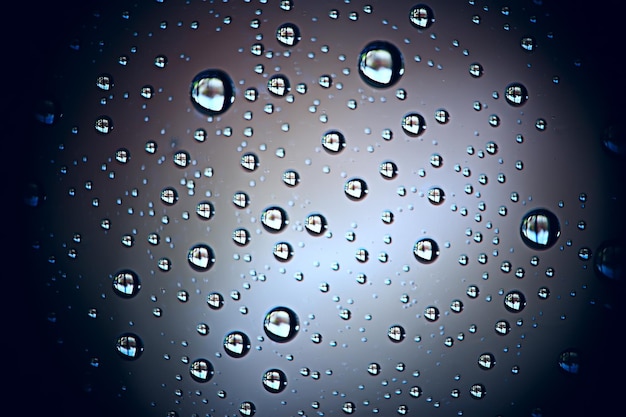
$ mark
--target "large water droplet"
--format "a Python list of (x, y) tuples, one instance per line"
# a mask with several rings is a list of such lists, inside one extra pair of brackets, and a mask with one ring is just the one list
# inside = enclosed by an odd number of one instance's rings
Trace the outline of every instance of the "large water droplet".
[(346, 144), (345, 136), (341, 132), (334, 130), (332, 130), (325, 133), (322, 137), (321, 143), (325, 150), (332, 154), (336, 154), (340, 152), (345, 148)]
[(272, 340), (279, 343), (284, 343), (293, 339), (299, 330), (299, 322), (298, 317), (294, 311), (286, 307), (274, 307), (265, 314), (264, 325), (265, 334)]
[(134, 271), (128, 270), (124, 270), (119, 272), (114, 276), (113, 283), (113, 288), (116, 294), (124, 298), (130, 298), (136, 296), (139, 291), (141, 287), (140, 280), (138, 276)]
[(577, 351), (572, 349), (568, 349), (560, 353), (559, 357), (558, 362), (560, 369), (561, 369), (569, 374), (578, 374), (580, 369), (580, 357)]
[(290, 90), (290, 83), (288, 79), (285, 75), (279, 74), (273, 76), (268, 80), (267, 87), (270, 94), (276, 97), (284, 97)]
[(505, 98), (508, 103), (513, 106), (520, 106), (524, 104), (528, 99), (528, 92), (525, 86), (520, 83), (510, 83), (505, 89)]
[(144, 348), (143, 342), (136, 334), (132, 333), (124, 333), (117, 338), (116, 345), (116, 351), (125, 359), (131, 360), (135, 360), (139, 358), (143, 352)]
[(424, 4), (419, 4), (412, 7), (410, 11), (409, 16), (410, 21), (413, 26), (419, 29), (425, 29), (429, 27), (433, 24), (435, 20), (433, 10), (428, 6)]
[(289, 47), (294, 46), (300, 41), (301, 37), (299, 28), (295, 24), (291, 23), (285, 23), (278, 27), (276, 31), (276, 39), (281, 45)]
[(305, 220), (305, 228), (311, 235), (318, 236), (323, 234), (327, 228), (327, 222), (326, 218), (322, 215), (317, 213), (314, 213), (307, 216)]
[(287, 379), (286, 374), (282, 371), (278, 369), (271, 369), (264, 372), (262, 380), (263, 386), (268, 392), (273, 393), (280, 393), (286, 388), (287, 384)]
[(351, 179), (346, 182), (344, 186), (344, 191), (346, 195), (349, 198), (356, 201), (361, 200), (367, 195), (368, 191), (367, 185), (364, 180), (356, 178), (355, 179)]
[(602, 244), (598, 249), (594, 257), (594, 269), (601, 277), (610, 280), (621, 281), (624, 276), (624, 247), (617, 242), (607, 241)]
[(264, 227), (267, 231), (275, 233), (283, 230), (287, 225), (289, 223), (286, 211), (279, 207), (272, 206), (265, 209), (261, 214), (261, 221)]
[(214, 373), (214, 369), (212, 363), (205, 359), (197, 359), (191, 363), (189, 370), (190, 375), (192, 379), (198, 382), (203, 383), (207, 382), (213, 377)]
[(396, 343), (398, 343), (404, 340), (406, 336), (406, 332), (404, 328), (402, 326), (398, 325), (393, 325), (389, 327), (387, 334), (390, 340)]
[(379, 88), (383, 88), (391, 86), (397, 82), (404, 73), (404, 64), (402, 55), (399, 49), (391, 43), (384, 41), (375, 41), (370, 43), (361, 51), (358, 65), (359, 73), (364, 81), (371, 86)]
[(226, 335), (223, 342), (224, 348), (226, 353), (230, 356), (236, 358), (240, 358), (246, 355), (249, 351), (251, 347), (250, 340), (248, 336), (244, 333), (239, 331), (233, 331)]
[(526, 214), (523, 218), (520, 229), (521, 236), (524, 243), (531, 248), (536, 249), (547, 249), (554, 245), (560, 235), (560, 225), (556, 216), (551, 212), (545, 209), (535, 209)]
[(210, 269), (215, 262), (215, 257), (212, 248), (205, 244), (199, 244), (190, 248), (188, 252), (188, 263), (194, 270), (199, 271), (206, 271)]
[(478, 364), (480, 368), (485, 370), (492, 369), (495, 365), (496, 364), (495, 357), (493, 354), (489, 353), (484, 353), (479, 356), (478, 360)]
[(190, 90), (191, 100), (197, 110), (203, 113), (210, 115), (215, 115), (223, 113), (228, 110), (235, 98), (234, 91), (234, 85), (229, 75), (222, 71), (217, 69), (208, 69), (196, 75), (192, 81)]
[(427, 264), (435, 261), (439, 255), (439, 247), (437, 243), (432, 239), (428, 238), (424, 238), (417, 241), (414, 246), (413, 251), (415, 258), (421, 263)]
[(423, 116), (417, 113), (409, 113), (403, 117), (402, 122), (402, 127), (404, 131), (407, 135), (415, 137), (421, 135), (424, 131), (426, 127), (426, 122)]
[(505, 296), (504, 301), (504, 305), (507, 310), (511, 312), (516, 313), (521, 312), (525, 308), (526, 304), (526, 299), (523, 293), (516, 290), (508, 292)]

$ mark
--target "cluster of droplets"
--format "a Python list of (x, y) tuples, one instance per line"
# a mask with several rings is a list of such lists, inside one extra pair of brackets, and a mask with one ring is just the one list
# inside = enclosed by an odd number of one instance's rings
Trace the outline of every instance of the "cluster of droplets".
[[(295, 83), (277, 68), (275, 74), (267, 75), (261, 63), (253, 72), (266, 75), (263, 85), (239, 89), (242, 84), (222, 69), (208, 68), (193, 76), (186, 92), (194, 110), (208, 121), (223, 120), (237, 108), (237, 100), (247, 104), (265, 100), (264, 112), (269, 115), (279, 112), (272, 100), (283, 99), (287, 104), (295, 101), (293, 94), (306, 95), (309, 88), (304, 81)], [(229, 239), (239, 248), (248, 246), (256, 234), (278, 238), (267, 249), (280, 264), (294, 263), (297, 246), (282, 236), (301, 225), (310, 236), (332, 238), (333, 210), (332, 202), (323, 210), (311, 212), (302, 219), (293, 220), (290, 207), (271, 202), (258, 215), (262, 229), (252, 231), (240, 224), (232, 232)], [(374, 95), (402, 82), (409, 65), (405, 60), (406, 50), (387, 40), (374, 40), (352, 54), (358, 58), (343, 74), (356, 70), (364, 88), (371, 88)], [(516, 235), (531, 253), (549, 250), (561, 242), (563, 223), (552, 208), (530, 207), (516, 222)], [(282, 344), (293, 341), (301, 330), (300, 317), (291, 307), (279, 306), (269, 310), (257, 324), (272, 342)], [(227, 237), (208, 234), (212, 243), (196, 242), (186, 250), (186, 263), (193, 272), (209, 277), (216, 265), (227, 260), (220, 252)], [(406, 140), (416, 142), (427, 138), (427, 124), (447, 125), (453, 117), (446, 108), (438, 108), (431, 117), (414, 110), (395, 115), (395, 123)], [(456, 203), (459, 194), (481, 197), (479, 187), (490, 182), (486, 174), (478, 174), (477, 184), (467, 183), (461, 193), (445, 185), (430, 185), (420, 192), (431, 207), (442, 207), (451, 200), (450, 210), (465, 217), (470, 209)], [(593, 254), (589, 247), (581, 247), (576, 254), (581, 261), (593, 261), (593, 268), (600, 276), (615, 280), (621, 279), (620, 246), (608, 241)], [(509, 313), (518, 315), (512, 325), (509, 317), (496, 320), (492, 326), (495, 335), (505, 336), (524, 323), (520, 313), (533, 301), (521, 289), (500, 290), (502, 316)], [(316, 130), (298, 146), (319, 146), (331, 158), (343, 157), (357, 141), (338, 128)], [(405, 249), (417, 263), (414, 268), (432, 269), (451, 244), (430, 236), (419, 236)], [(134, 270), (125, 268), (112, 275), (112, 291), (121, 299), (135, 298), (142, 288), (143, 280)], [(246, 357), (253, 349), (253, 339), (241, 330), (231, 329), (223, 336), (221, 351), (234, 360)], [(370, 175), (343, 176), (343, 195), (350, 203), (380, 198), (368, 184)], [(272, 31), (277, 44), (286, 49), (285, 56), (292, 56), (305, 37), (296, 23), (285, 22)], [(446, 309), (437, 302), (430, 303), (417, 315), (427, 323), (439, 323), (442, 317), (463, 312), (468, 304), (461, 297), (452, 299)], [(526, 85), (516, 81), (499, 87), (492, 95), (496, 100), (502, 94), (507, 105), (514, 109), (527, 105), (530, 96)], [(115, 341), (116, 352), (126, 360), (140, 359), (145, 345), (138, 333), (124, 332)], [(188, 360), (188, 374), (194, 382), (206, 383), (220, 373), (219, 365), (208, 358)], [(408, 10), (408, 23), (421, 34), (435, 25), (435, 15), (430, 5), (418, 4)], [(273, 164), (241, 146), (236, 165), (246, 174), (268, 172)], [(261, 385), (268, 393), (281, 394), (288, 385), (288, 373), (278, 368), (269, 368), (258, 377)], [(193, 211), (200, 221), (219, 222), (224, 214), (218, 212), (217, 196), (208, 195), (194, 202)], [(159, 197), (165, 212), (189, 201), (181, 196), (177, 187), (168, 184), (160, 190)], [(414, 169), (385, 158), (377, 167), (377, 174), (386, 181), (398, 180), (401, 171)], [(204, 156), (177, 149), (171, 156), (174, 167), (184, 170), (195, 167)], [(197, 143), (235, 136), (232, 127), (225, 126), (214, 134), (203, 128), (194, 129), (192, 136)], [(405, 324), (393, 323), (386, 328), (386, 339), (393, 344), (404, 343), (413, 331)], [(278, 187), (294, 188), (307, 181), (304, 170), (290, 169), (283, 170)], [(579, 373), (578, 351), (570, 349), (561, 352), (557, 364), (563, 370), (572, 374)], [(249, 191), (230, 189), (228, 197), (236, 210), (254, 208)], [(196, 182), (214, 180), (213, 168), (208, 167), (190, 179), (186, 174), (184, 184), (190, 196), (195, 196)], [(59, 118), (55, 104), (45, 100), (37, 112), (40, 123), (51, 125)], [(500, 147), (495, 141), (488, 141), (483, 149), (467, 148), (467, 156), (496, 159)], [(494, 231), (493, 244), (496, 248), (500, 240), (495, 222), (482, 222), (487, 205), (481, 199), (474, 221)], [(106, 115), (98, 115), (93, 126), (98, 135), (110, 135), (114, 128), (114, 120)], [(490, 370), (496, 366), (496, 353), (484, 352), (474, 360), (480, 370)], [(211, 311), (222, 309), (226, 302), (223, 293), (212, 291), (206, 296), (206, 304)], [(97, 90), (108, 93), (114, 88), (113, 76), (103, 72), (96, 79)], [(25, 200), (29, 206), (39, 206), (43, 200), (42, 191), (31, 184)], [(525, 276), (525, 269), (502, 260), (499, 270), (505, 274), (512, 272), (519, 280)], [(274, 54), (258, 40), (248, 50), (254, 56), (272, 58)], [(488, 391), (483, 383), (472, 383), (467, 394), (474, 399), (483, 399)], [(131, 150), (118, 147), (113, 158), (120, 165), (131, 164)], [(474, 79), (484, 78), (485, 70), (480, 63), (474, 62), (464, 69)], [(323, 89), (340, 86), (331, 74), (321, 74), (316, 82)], [(258, 406), (250, 401), (242, 401), (237, 408), (242, 416), (253, 416)], [(482, 243), (486, 232), (468, 228), (464, 231), (469, 242)], [(370, 252), (365, 246), (354, 250), (354, 258), (361, 264), (369, 262)], [(444, 156), (433, 152), (428, 160), (431, 169), (438, 170), (444, 166)], [(146, 83), (138, 93), (146, 101), (161, 91)], [(532, 53), (536, 48), (536, 39), (526, 35), (521, 42), (522, 49)], [(443, 345), (450, 347), (466, 338), (465, 332), (444, 338)], [(495, 249), (492, 253), (480, 252), (476, 258), (478, 265), (485, 265), (489, 257), (496, 258), (500, 253)], [(171, 258), (161, 256), (157, 262), (159, 270), (166, 272), (173, 268)], [(464, 295), (470, 300), (480, 297), (479, 285), (466, 286)], [(354, 414), (360, 406), (351, 401), (344, 401), (341, 408), (344, 414)], [(386, 209), (379, 217), (383, 224), (393, 224), (397, 214)], [(473, 178), (470, 168), (457, 164), (451, 169), (465, 178)], [(349, 307), (341, 305), (338, 316), (348, 323), (354, 317)], [(147, 140), (144, 149), (147, 155), (158, 154), (157, 140)], [(134, 247), (136, 233), (125, 233), (120, 240), (123, 246)], [(381, 375), (381, 365), (372, 361), (364, 371), (373, 376)], [(146, 236), (150, 246), (160, 245), (163, 239), (157, 231)], [(388, 128), (380, 133), (384, 144), (394, 139), (394, 129)], [(167, 68), (168, 60), (164, 54), (154, 58), (154, 67)], [(550, 298), (550, 289), (542, 285), (537, 291), (537, 300)], [(408, 390), (411, 398), (421, 397), (425, 388), (415, 385)], [(401, 304), (408, 307), (416, 303), (406, 292), (400, 296)], [(110, 231), (113, 220), (108, 217), (100, 219), (101, 230)], [(398, 101), (405, 101), (409, 92), (401, 87), (394, 92)], [(547, 131), (546, 119), (540, 118), (533, 123), (538, 131)], [(396, 189), (399, 197), (418, 191), (401, 185)], [(459, 266), (468, 266), (470, 256), (463, 253), (457, 257)], [(323, 334), (315, 331), (310, 338), (314, 345), (321, 345)], [(500, 127), (500, 116), (488, 115), (489, 126)], [(201, 322), (196, 329), (199, 335), (209, 334), (209, 325)], [(281, 11), (291, 11), (293, 2), (283, 0), (279, 3)], [(369, 283), (366, 273), (357, 273), (356, 282), (361, 285)], [(178, 301), (187, 302), (191, 294), (179, 289)], [(332, 20), (339, 19), (340, 11), (332, 8), (327, 15)], [(348, 243), (357, 240), (352, 229), (344, 235)], [(481, 101), (474, 101), (473, 110), (480, 111), (487, 108)], [(402, 404), (396, 410), (401, 416), (409, 412), (408, 405)], [(380, 252), (377, 260), (387, 264), (389, 257), (386, 252)], [(509, 212), (505, 204), (496, 209), (502, 218)], [(241, 132), (246, 139), (254, 135), (251, 126)], [(511, 192), (510, 201), (515, 204), (521, 199), (517, 192)], [(321, 293), (330, 292), (328, 281), (319, 285)], [(251, 28), (258, 29), (262, 21), (256, 18), (249, 23)], [(318, 375), (307, 368), (301, 368), (301, 376)], [(506, 176), (502, 172), (496, 176), (498, 184), (506, 183)], [(516, 171), (523, 171), (524, 163), (519, 160), (514, 164)], [(283, 160), (286, 151), (282, 146), (275, 153)], [(244, 120), (253, 120), (252, 111), (242, 113)], [(357, 109), (357, 100), (349, 100), (349, 110)], [(426, 169), (416, 170), (419, 179), (427, 176)], [(289, 133), (290, 125), (284, 122), (279, 129)], [(539, 265), (539, 256), (533, 255), (531, 266)], [(548, 267), (545, 276), (554, 277), (554, 268)], [(129, 60), (123, 55), (118, 62), (125, 67)], [(358, 21), (358, 12), (352, 12), (348, 19)], [(364, 6), (363, 13), (372, 14), (372, 6)], [(170, 223), (169, 215), (162, 215), (162, 224)], [(471, 20), (479, 25), (482, 19), (476, 14)], [(520, 133), (515, 139), (519, 145), (525, 140)], [(477, 333), (476, 325), (470, 324), (468, 332)], [(153, 314), (159, 318), (163, 312), (158, 307)], [(457, 399), (461, 394), (456, 388), (451, 395)], [(585, 230), (585, 221), (577, 224), (579, 230)], [(385, 235), (384, 242), (391, 243), (392, 235)], [(98, 207), (99, 199), (92, 199), (92, 207)], [(300, 271), (294, 275), (301, 282), (303, 275)], [(239, 295), (235, 291), (230, 298), (238, 301)], [(398, 364), (396, 370), (404, 371), (405, 364)], [(230, 25), (230, 18), (223, 18), (224, 25)], [(68, 195), (73, 196), (77, 191), (71, 187)], [(581, 194), (580, 203), (586, 202), (586, 195)], [(404, 265), (404, 272), (409, 272), (412, 266)], [(255, 271), (255, 279), (265, 280)], [(317, 112), (318, 102), (310, 111)], [(340, 270), (338, 262), (331, 269)], [(489, 279), (486, 271), (481, 279)], [(516, 365), (511, 372), (520, 372)], [(524, 205), (535, 204), (529, 199)]]

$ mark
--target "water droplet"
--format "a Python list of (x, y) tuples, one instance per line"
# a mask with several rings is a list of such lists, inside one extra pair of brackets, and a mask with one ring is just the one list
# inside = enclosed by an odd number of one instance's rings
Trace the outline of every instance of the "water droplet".
[(437, 243), (432, 239), (428, 238), (424, 238), (417, 241), (414, 246), (413, 251), (415, 258), (421, 263), (427, 264), (435, 261), (439, 255), (439, 247)]
[(276, 31), (276, 38), (279, 43), (284, 46), (289, 47), (295, 46), (299, 42), (301, 38), (300, 31), (296, 25), (292, 23), (285, 23), (278, 27)]
[(243, 192), (236, 192), (233, 197), (233, 202), (237, 207), (241, 208), (245, 208), (251, 203), (247, 194)]
[(282, 262), (286, 262), (290, 260), (294, 255), (292, 246), (286, 242), (279, 242), (274, 245), (273, 250), (274, 257), (278, 260)]
[(536, 41), (534, 37), (530, 36), (523, 36), (520, 42), (520, 46), (521, 46), (523, 50), (530, 52), (534, 51), (536, 47)]
[(505, 296), (504, 301), (504, 305), (507, 310), (511, 312), (516, 313), (521, 312), (525, 308), (526, 304), (526, 299), (523, 293), (516, 290), (508, 292)]
[(135, 360), (140, 357), (144, 350), (144, 345), (142, 340), (136, 334), (132, 333), (124, 333), (117, 338), (116, 345), (116, 350), (121, 357), (128, 360)]
[(410, 136), (415, 137), (421, 135), (424, 131), (426, 127), (426, 122), (423, 116), (417, 113), (409, 113), (403, 117), (402, 122), (402, 127), (405, 133)]
[(360, 54), (358, 67), (361, 78), (369, 85), (378, 88), (383, 88), (388, 87), (396, 83), (404, 73), (404, 66), (402, 54), (398, 48), (389, 42), (383, 41), (374, 41), (365, 46)]
[(601, 278), (616, 281), (622, 281), (624, 276), (624, 247), (616, 242), (608, 241), (601, 244), (594, 257), (594, 269)]
[(486, 370), (491, 369), (496, 365), (495, 357), (493, 354), (489, 353), (484, 353), (479, 356), (478, 361), (478, 366), (482, 369)]
[(500, 320), (495, 324), (494, 328), (497, 334), (502, 335), (506, 335), (510, 332), (511, 328), (509, 323), (505, 320)]
[(141, 287), (141, 283), (139, 278), (137, 274), (133, 271), (129, 270), (122, 270), (115, 275), (113, 279), (113, 288), (116, 294), (123, 298), (130, 298), (136, 296), (139, 291)]
[(240, 414), (245, 417), (252, 417), (256, 413), (256, 409), (255, 404), (249, 401), (245, 401), (240, 404), (239, 409)]
[(299, 182), (300, 181), (300, 177), (298, 173), (294, 170), (288, 170), (283, 173), (282, 179), (284, 183), (291, 187), (292, 187), (296, 186)]
[(564, 371), (569, 374), (578, 374), (580, 370), (580, 356), (577, 351), (572, 349), (568, 349), (560, 353), (558, 361), (559, 367)]
[(486, 394), (486, 390), (483, 384), (473, 384), (470, 389), (470, 394), (472, 398), (476, 399), (480, 399), (484, 398)]
[(212, 309), (214, 310), (218, 310), (222, 308), (224, 304), (224, 298), (221, 294), (216, 292), (211, 292), (213, 293), (208, 294), (206, 301), (208, 306)]
[(351, 199), (356, 201), (361, 200), (367, 195), (368, 189), (367, 185), (364, 180), (356, 178), (347, 181), (344, 186), (344, 191), (347, 197)]
[(264, 326), (265, 334), (272, 340), (279, 343), (284, 343), (293, 339), (299, 330), (299, 321), (295, 311), (283, 306), (273, 308), (266, 313), (264, 321)]
[(207, 201), (203, 201), (199, 203), (198, 203), (196, 207), (196, 213), (200, 218), (204, 220), (208, 220), (212, 218), (214, 216), (215, 212), (213, 205), (209, 202)]
[(314, 213), (307, 216), (305, 220), (305, 228), (311, 235), (318, 236), (322, 235), (326, 231), (327, 227), (327, 222), (326, 218), (322, 215), (318, 213)]
[(390, 161), (383, 161), (379, 166), (379, 172), (383, 177), (384, 178), (389, 179), (393, 179), (397, 177), (398, 173), (398, 168), (397, 166), (394, 162)]
[(248, 336), (244, 333), (239, 331), (234, 331), (227, 334), (224, 339), (223, 343), (225, 351), (229, 356), (236, 358), (240, 358), (246, 355), (249, 351), (251, 347), (250, 340)]
[(424, 316), (427, 321), (433, 322), (438, 320), (440, 313), (438, 308), (434, 306), (429, 306), (425, 308), (424, 312)]
[(367, 368), (368, 373), (371, 375), (378, 375), (381, 371), (381, 366), (377, 363), (370, 363)]
[(387, 334), (389, 338), (392, 342), (398, 343), (404, 340), (406, 336), (406, 332), (404, 328), (402, 326), (398, 325), (393, 325), (389, 327)]
[(190, 376), (196, 381), (202, 383), (208, 382), (213, 376), (215, 372), (212, 363), (205, 359), (197, 359), (192, 362), (189, 369)]
[(267, 87), (270, 94), (276, 97), (284, 97), (290, 90), (290, 83), (287, 77), (281, 74), (278, 74), (273, 76), (268, 80)]
[(106, 134), (110, 133), (114, 126), (111, 118), (107, 116), (99, 116), (101, 117), (97, 118), (94, 124), (94, 127), (98, 133), (105, 134)]
[(268, 392), (273, 393), (280, 393), (286, 388), (287, 384), (287, 379), (286, 374), (282, 371), (278, 369), (271, 369), (264, 372), (262, 380), (263, 386)]
[(520, 83), (510, 83), (505, 89), (505, 98), (508, 103), (513, 106), (520, 106), (524, 104), (528, 99), (528, 92), (525, 86)]
[(346, 144), (345, 136), (341, 132), (334, 130), (332, 130), (327, 132), (322, 136), (321, 143), (326, 151), (332, 154), (336, 154), (340, 152), (345, 148)]
[(441, 188), (437, 187), (433, 187), (428, 190), (427, 197), (428, 195), (428, 200), (434, 205), (440, 205), (444, 202), (445, 198), (445, 194), (443, 190)]
[(481, 77), (483, 74), (483, 68), (481, 64), (479, 63), (471, 63), (469, 67), (469, 72), (472, 77), (477, 78)]
[(189, 249), (187, 258), (189, 264), (194, 270), (203, 272), (208, 270), (212, 267), (215, 262), (214, 252), (213, 252), (212, 248), (205, 244), (200, 244), (193, 246)]
[(438, 123), (442, 124), (446, 124), (449, 122), (450, 116), (448, 111), (444, 109), (437, 109), (435, 112), (435, 119)]
[(261, 214), (261, 221), (265, 229), (270, 232), (274, 233), (282, 231), (287, 225), (289, 223), (286, 211), (279, 207), (273, 206), (265, 209)]
[(560, 225), (556, 216), (551, 212), (545, 209), (536, 209), (531, 211), (524, 216), (521, 224), (520, 233), (524, 243), (531, 248), (540, 250), (547, 249), (554, 245), (560, 236)]
[(259, 158), (253, 153), (246, 153), (242, 155), (240, 162), (241, 166), (245, 169), (249, 171), (253, 171), (257, 169), (260, 164), (259, 163)]
[(196, 75), (192, 81), (190, 91), (191, 100), (196, 109), (205, 114), (212, 115), (216, 115), (221, 114), (228, 110), (235, 98), (233, 82), (229, 75), (222, 71), (217, 69), (208, 69)]
[(433, 10), (428, 6), (424, 4), (419, 4), (412, 7), (409, 14), (409, 18), (411, 23), (415, 28), (420, 29), (424, 29), (428, 28), (433, 24), (435, 20)]

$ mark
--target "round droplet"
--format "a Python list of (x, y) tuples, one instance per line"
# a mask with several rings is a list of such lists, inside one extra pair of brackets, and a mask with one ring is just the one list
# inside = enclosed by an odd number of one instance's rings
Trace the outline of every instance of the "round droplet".
[(444, 202), (445, 198), (445, 194), (443, 190), (441, 188), (437, 187), (433, 187), (429, 189), (427, 194), (429, 202), (433, 204), (434, 205), (440, 205)]
[(349, 402), (344, 402), (342, 406), (342, 411), (346, 414), (352, 414), (356, 411), (356, 407), (355, 403), (348, 401)]
[(325, 133), (322, 137), (321, 141), (322, 145), (326, 151), (332, 154), (336, 154), (340, 152), (345, 148), (346, 144), (345, 136), (341, 132), (334, 130), (332, 130)]
[(299, 42), (301, 38), (300, 31), (296, 25), (292, 23), (285, 23), (278, 27), (276, 31), (276, 38), (279, 43), (284, 46), (289, 47), (295, 46)]
[(275, 233), (282, 231), (287, 225), (289, 223), (286, 211), (279, 207), (273, 206), (265, 209), (261, 214), (261, 222), (266, 230), (270, 232)]
[(504, 298), (504, 305), (506, 309), (510, 312), (516, 313), (520, 312), (525, 308), (526, 304), (526, 298), (522, 292), (514, 290), (507, 293)]
[(282, 178), (284, 183), (289, 186), (292, 187), (296, 186), (299, 182), (300, 181), (300, 177), (297, 171), (293, 170), (286, 170), (283, 174)]
[(245, 401), (240, 404), (239, 409), (239, 413), (244, 417), (250, 417), (254, 416), (256, 412), (256, 409), (255, 404), (249, 401)]
[(270, 94), (276, 97), (284, 97), (290, 90), (290, 83), (287, 77), (281, 74), (278, 74), (273, 76), (268, 80), (267, 85), (268, 90)]
[(249, 351), (251, 347), (250, 340), (248, 336), (244, 333), (239, 331), (234, 331), (227, 334), (224, 339), (223, 343), (225, 351), (229, 356), (236, 358), (240, 358), (246, 355)]
[(282, 371), (278, 369), (271, 369), (264, 372), (262, 380), (263, 386), (265, 390), (271, 393), (280, 393), (286, 388), (287, 384), (287, 379), (286, 374)]
[(205, 244), (199, 244), (190, 248), (188, 252), (188, 262), (192, 269), (202, 272), (207, 271), (212, 267), (215, 262), (214, 252), (213, 252), (212, 248)]
[(299, 321), (298, 317), (294, 311), (286, 307), (274, 307), (266, 313), (264, 321), (264, 330), (266, 335), (272, 340), (279, 343), (284, 343), (293, 339), (299, 330)]
[(496, 363), (494, 354), (489, 353), (484, 353), (479, 356), (478, 361), (478, 366), (482, 369), (486, 370), (491, 369), (495, 366)]
[(206, 300), (207, 304), (210, 308), (214, 310), (218, 310), (222, 308), (224, 304), (224, 298), (221, 293), (213, 292), (208, 295)]
[(613, 241), (608, 241), (601, 244), (594, 257), (594, 269), (598, 275), (602, 278), (614, 281), (622, 281), (624, 276), (624, 247), (618, 243)]
[(116, 350), (121, 357), (128, 360), (135, 360), (139, 358), (144, 350), (144, 345), (142, 340), (136, 334), (132, 333), (124, 333), (117, 338), (116, 345)]
[(428, 6), (424, 4), (419, 4), (412, 7), (409, 14), (409, 18), (411, 23), (415, 28), (420, 29), (424, 29), (428, 28), (433, 24), (435, 20), (433, 10)]
[(387, 333), (388, 337), (392, 342), (397, 343), (398, 343), (404, 340), (406, 336), (406, 332), (404, 328), (402, 326), (398, 325), (393, 325), (391, 326), (390, 326)]
[(278, 261), (285, 262), (289, 261), (293, 256), (294, 254), (292, 246), (287, 242), (279, 242), (274, 245), (273, 250), (273, 255)]
[(240, 208), (246, 208), (250, 203), (250, 201), (248, 195), (244, 192), (236, 192), (233, 196), (233, 204)]
[(187, 167), (190, 164), (191, 160), (190, 155), (188, 152), (184, 151), (179, 151), (174, 154), (173, 159), (174, 164), (178, 167), (183, 168)]
[(384, 178), (389, 179), (393, 179), (397, 177), (398, 173), (398, 168), (397, 166), (394, 162), (390, 161), (383, 161), (379, 166), (379, 172), (383, 177)]
[(211, 202), (205, 201), (201, 201), (196, 207), (196, 213), (200, 218), (204, 220), (208, 220), (212, 218), (214, 216), (215, 212), (214, 208)]
[(424, 312), (424, 316), (427, 321), (433, 322), (437, 320), (438, 320), (440, 313), (438, 308), (434, 306), (429, 306), (425, 308)]
[(424, 133), (426, 126), (426, 122), (423, 116), (417, 113), (409, 113), (404, 116), (402, 120), (402, 127), (405, 133), (410, 136), (415, 137), (419, 136)]
[(437, 109), (435, 112), (435, 119), (438, 123), (443, 124), (447, 124), (449, 121), (450, 117), (449, 113), (446, 109), (440, 108), (442, 109)]
[(109, 91), (112, 87), (113, 89), (114, 84), (112, 76), (108, 74), (102, 74), (98, 76), (96, 80), (96, 84), (98, 88), (104, 91)]
[(472, 77), (477, 78), (481, 77), (483, 74), (483, 68), (481, 64), (479, 63), (471, 63), (469, 67), (469, 72)]
[(432, 239), (428, 238), (424, 238), (419, 240), (414, 244), (413, 251), (415, 257), (420, 263), (427, 264), (431, 263), (435, 261), (439, 255), (439, 247), (437, 243)]
[(519, 83), (510, 83), (505, 89), (505, 98), (508, 103), (513, 106), (520, 106), (524, 104), (528, 99), (528, 92), (525, 86)]
[(494, 328), (497, 334), (502, 335), (508, 335), (511, 330), (510, 324), (505, 320), (500, 320), (495, 324)]
[(347, 197), (351, 199), (356, 201), (361, 200), (367, 195), (368, 191), (367, 185), (364, 180), (356, 178), (347, 181), (344, 186), (344, 191)]
[(540, 250), (547, 249), (554, 245), (560, 236), (560, 225), (556, 216), (551, 212), (545, 209), (536, 209), (531, 211), (524, 216), (521, 224), (520, 233), (524, 243), (531, 248)]
[(190, 92), (191, 100), (196, 109), (205, 114), (212, 115), (216, 115), (221, 114), (228, 110), (235, 98), (233, 82), (229, 75), (222, 71), (217, 69), (210, 69), (202, 72), (195, 76), (191, 84)]
[(578, 374), (580, 370), (580, 356), (577, 351), (572, 349), (568, 349), (560, 353), (558, 361), (559, 367), (564, 371), (569, 374)]
[(367, 372), (371, 375), (378, 375), (381, 371), (381, 366), (377, 363), (370, 363), (367, 368)]
[(98, 133), (105, 134), (106, 134), (110, 133), (114, 126), (113, 121), (110, 117), (104, 115), (97, 118), (94, 124), (94, 127)]
[(259, 165), (259, 160), (257, 156), (253, 153), (245, 153), (241, 158), (240, 163), (243, 168), (248, 171), (253, 171), (257, 169)]
[(484, 398), (486, 394), (486, 390), (484, 385), (482, 384), (473, 384), (470, 389), (470, 394), (473, 399), (480, 399)]
[(311, 235), (315, 236), (319, 236), (323, 234), (327, 228), (327, 222), (326, 218), (322, 215), (318, 213), (314, 213), (307, 216), (305, 220), (305, 228)]
[(522, 49), (528, 52), (532, 52), (535, 50), (536, 46), (536, 41), (534, 37), (530, 36), (523, 36), (520, 42), (520, 47), (521, 45)]
[(170, 187), (166, 187), (161, 191), (160, 198), (163, 203), (167, 205), (174, 205), (178, 200), (178, 194), (176, 190), (174, 188)]
[(212, 363), (205, 359), (197, 359), (192, 362), (189, 369), (190, 376), (196, 381), (202, 383), (208, 382), (212, 378), (214, 374), (214, 369)]
[(399, 49), (391, 43), (384, 41), (375, 41), (370, 43), (361, 51), (358, 65), (360, 77), (369, 85), (378, 88), (383, 88), (391, 86), (397, 82), (404, 73), (404, 64), (402, 55)]
[(250, 240), (250, 234), (248, 230), (241, 228), (240, 228), (233, 231), (232, 238), (235, 243), (240, 246), (244, 246), (248, 244)]
[(119, 272), (114, 276), (113, 281), (113, 288), (116, 294), (123, 298), (130, 298), (136, 296), (139, 291), (141, 287), (140, 280), (138, 276), (134, 271), (128, 270), (124, 270)]

